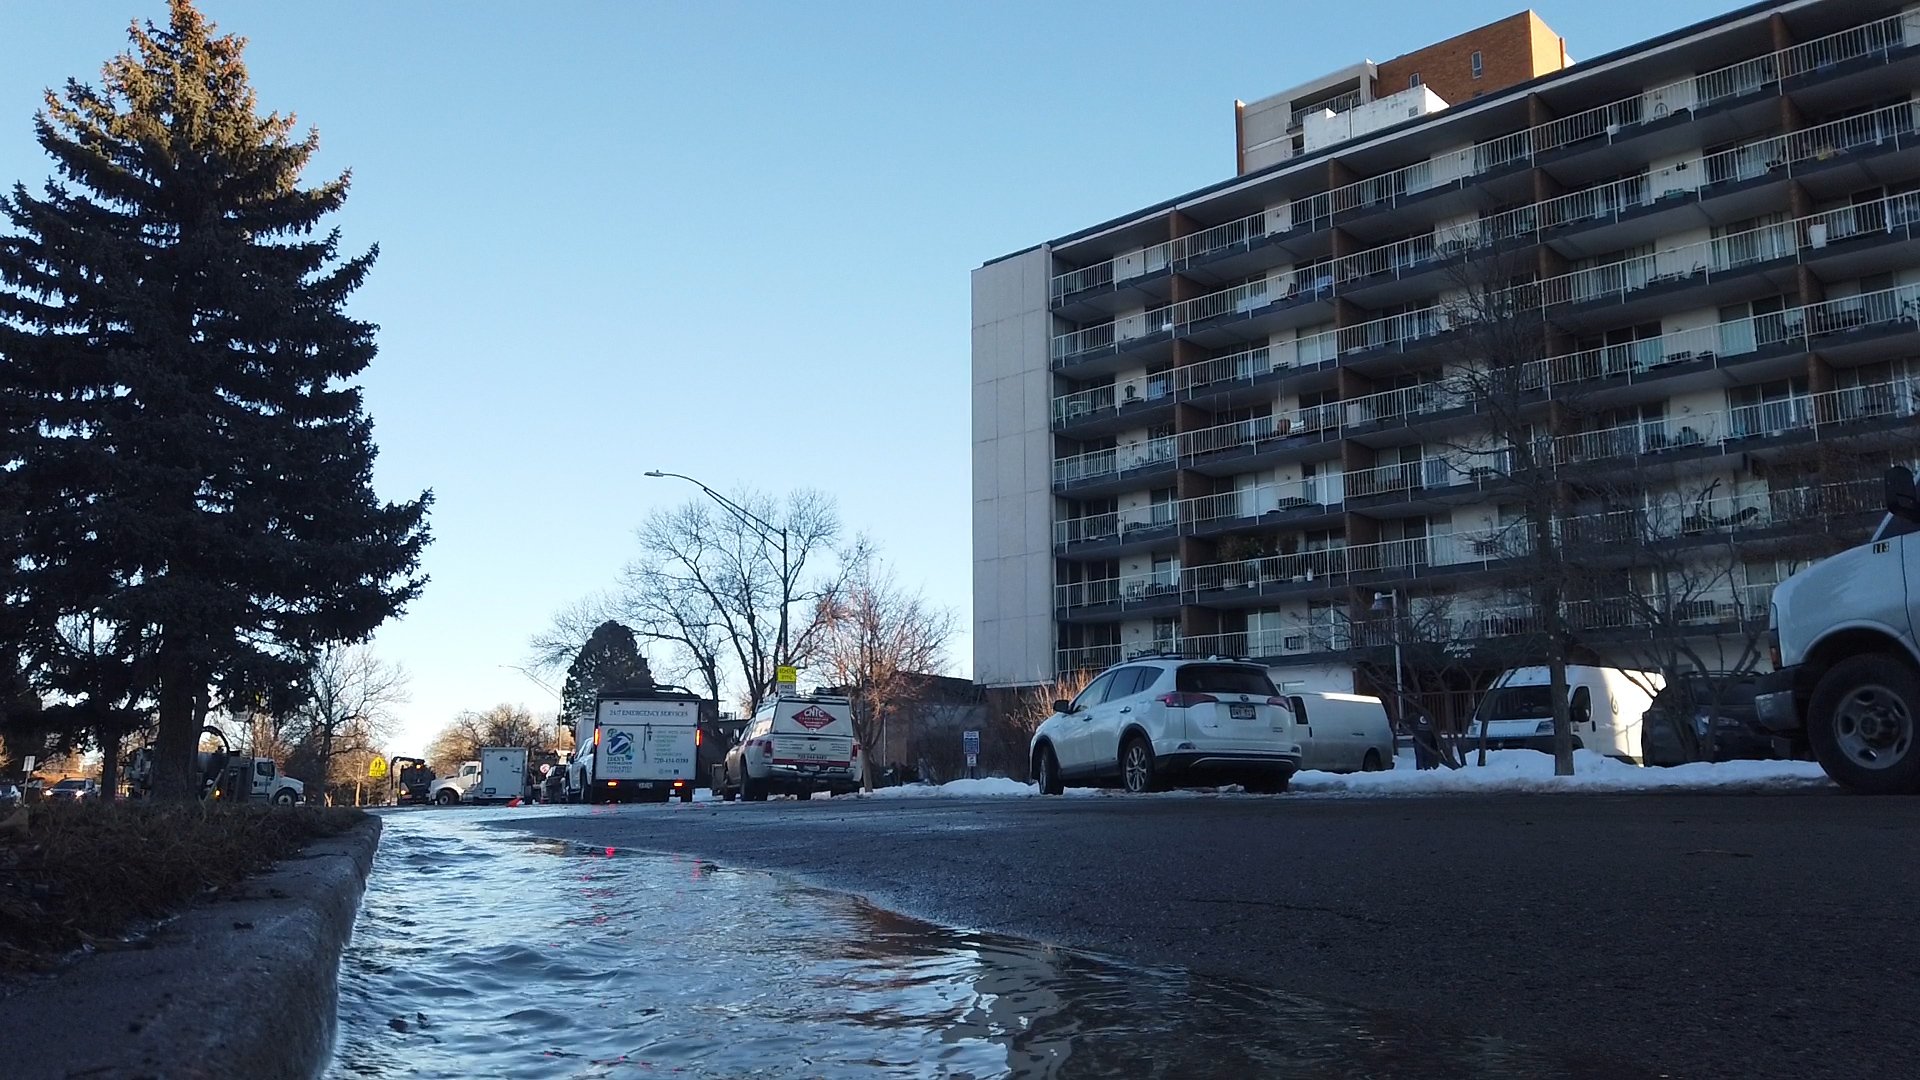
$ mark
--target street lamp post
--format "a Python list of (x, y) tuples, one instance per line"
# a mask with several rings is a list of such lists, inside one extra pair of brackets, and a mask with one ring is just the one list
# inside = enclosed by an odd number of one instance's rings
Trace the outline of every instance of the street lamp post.
[(691, 483), (754, 531), (766, 543), (773, 543), (778, 550), (780, 561), (782, 611), (780, 615), (775, 660), (775, 668), (788, 664), (788, 616), (787, 605), (790, 586), (789, 577), (789, 531), (784, 527), (774, 526), (698, 480), (687, 475), (650, 469), (644, 475), (651, 478), (676, 478)]
[[(1386, 610), (1391, 612), (1396, 694), (1404, 697), (1405, 693), (1400, 630), (1400, 609), (1397, 589), (1386, 592), (1376, 592), (1372, 609), (1376, 611)], [(1403, 713), (1403, 706), (1396, 701), (1396, 717)]]

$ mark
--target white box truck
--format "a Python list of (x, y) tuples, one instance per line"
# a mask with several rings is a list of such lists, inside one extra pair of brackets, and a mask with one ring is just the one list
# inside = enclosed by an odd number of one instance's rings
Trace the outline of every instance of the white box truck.
[(1804, 737), (1827, 776), (1851, 790), (1874, 794), (1920, 794), (1920, 660), (1920, 593), (1920, 505), (1912, 473), (1904, 467), (1891, 470), (1886, 479), (1886, 515), (1870, 539), (1802, 570), (1776, 586), (1771, 597), (1771, 649), (1775, 671), (1763, 677), (1754, 704), (1761, 724), (1789, 743)]
[(658, 687), (649, 691), (630, 693), (604, 693), (597, 697), (594, 713), (576, 721), (576, 748), (569, 766), (568, 799), (593, 803), (645, 800), (665, 802), (677, 795), (684, 802), (692, 801), (697, 773), (697, 755), (701, 740), (699, 721), (703, 699), (680, 687)]
[(526, 797), (527, 789), (527, 772), (528, 752), (525, 747), (486, 747), (481, 749), (479, 760), (463, 763), (461, 770), (454, 776), (434, 781), (430, 789), (430, 797), (437, 805), (503, 803)]

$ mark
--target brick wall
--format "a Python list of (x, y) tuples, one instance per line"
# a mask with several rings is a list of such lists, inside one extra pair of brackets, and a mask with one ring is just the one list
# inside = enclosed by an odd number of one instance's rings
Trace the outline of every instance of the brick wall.
[[(1377, 65), (1376, 96), (1384, 97), (1408, 88), (1410, 77), (1417, 72), (1422, 82), (1451, 105), (1467, 104), (1479, 93), (1490, 93), (1562, 68), (1562, 41), (1532, 11), (1526, 11)], [(1472, 75), (1471, 55), (1476, 51), (1482, 55), (1482, 73), (1478, 79)]]

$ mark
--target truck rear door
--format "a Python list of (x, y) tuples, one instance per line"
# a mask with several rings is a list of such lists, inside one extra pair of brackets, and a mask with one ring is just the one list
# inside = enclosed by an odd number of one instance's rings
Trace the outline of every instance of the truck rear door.
[(809, 768), (850, 768), (854, 737), (849, 704), (839, 702), (781, 701), (776, 707), (772, 725), (773, 764)]
[(698, 744), (697, 723), (700, 703), (695, 700), (629, 700), (602, 702), (595, 737), (595, 779), (637, 782), (694, 779)]

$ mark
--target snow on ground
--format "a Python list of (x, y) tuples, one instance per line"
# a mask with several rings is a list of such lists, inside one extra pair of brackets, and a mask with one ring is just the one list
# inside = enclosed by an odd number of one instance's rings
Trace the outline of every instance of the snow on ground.
[(1309, 771), (1295, 775), (1292, 791), (1353, 795), (1402, 795), (1509, 792), (1607, 792), (1820, 787), (1831, 784), (1816, 763), (1793, 761), (1740, 761), (1646, 768), (1621, 762), (1588, 749), (1574, 752), (1575, 776), (1554, 777), (1552, 756), (1531, 750), (1489, 751), (1485, 767), (1472, 764), (1478, 757), (1470, 754), (1465, 769), (1415, 770), (1410, 754), (1400, 755), (1393, 770), (1375, 773), (1338, 774)]
[[(1575, 776), (1555, 777), (1551, 755), (1527, 750), (1489, 751), (1485, 767), (1469, 763), (1464, 769), (1415, 770), (1411, 753), (1399, 754), (1393, 771), (1343, 774), (1309, 771), (1296, 774), (1290, 790), (1305, 794), (1351, 796), (1404, 796), (1479, 793), (1615, 792), (1734, 789), (1755, 790), (1825, 787), (1831, 783), (1815, 763), (1792, 761), (1744, 761), (1692, 764), (1663, 768), (1645, 768), (1621, 762), (1589, 750), (1575, 750)], [(916, 784), (874, 790), (869, 797), (892, 798), (1037, 796), (1036, 786), (1004, 778), (962, 779), (939, 785)], [(1099, 795), (1099, 789), (1069, 788), (1067, 795)], [(1192, 789), (1162, 793), (1161, 797), (1194, 796)]]
[(961, 779), (938, 785), (924, 784), (912, 784), (876, 789), (870, 793), (872, 797), (881, 798), (1018, 796), (1033, 796), (1039, 793), (1035, 785), (1000, 777), (989, 777), (976, 779)]

